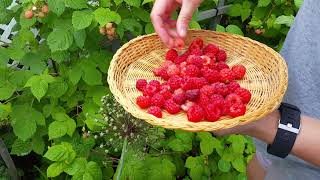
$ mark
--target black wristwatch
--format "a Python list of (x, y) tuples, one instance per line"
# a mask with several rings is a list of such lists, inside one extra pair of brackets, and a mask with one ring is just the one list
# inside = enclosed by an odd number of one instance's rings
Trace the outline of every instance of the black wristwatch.
[(278, 128), (276, 135), (272, 144), (269, 144), (267, 148), (267, 152), (270, 154), (283, 158), (287, 157), (289, 153), (290, 153), (295, 142), (296, 138), (300, 131), (300, 124), (301, 112), (299, 108), (293, 105), (285, 103), (281, 103), (280, 108), (279, 106), (280, 118)]

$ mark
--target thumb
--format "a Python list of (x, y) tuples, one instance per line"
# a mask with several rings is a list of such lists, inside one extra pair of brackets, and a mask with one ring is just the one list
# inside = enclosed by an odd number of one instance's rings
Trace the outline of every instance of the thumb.
[(177, 22), (177, 29), (179, 36), (184, 37), (185, 37), (187, 33), (187, 29), (190, 21), (191, 21), (193, 13), (200, 3), (200, 0), (182, 0), (182, 6)]

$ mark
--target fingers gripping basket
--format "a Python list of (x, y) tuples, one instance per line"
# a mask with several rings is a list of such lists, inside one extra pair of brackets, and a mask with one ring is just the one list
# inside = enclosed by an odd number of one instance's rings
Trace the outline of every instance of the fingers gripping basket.
[(252, 94), (252, 98), (247, 107), (247, 113), (243, 116), (233, 118), (223, 117), (220, 121), (214, 122), (201, 122), (197, 123), (189, 122), (184, 111), (174, 116), (163, 111), (163, 118), (157, 118), (147, 113), (146, 110), (140, 109), (136, 104), (136, 97), (142, 94), (135, 88), (136, 79), (145, 79), (149, 80), (156, 79), (161, 81), (161, 79), (153, 75), (152, 70), (160, 66), (164, 59), (167, 49), (156, 34), (147, 35), (135, 38), (123, 46), (114, 56), (109, 68), (108, 77), (108, 81), (111, 91), (119, 103), (130, 113), (136, 117), (144, 120), (153, 125), (160, 126), (171, 129), (181, 129), (189, 131), (211, 131), (225, 129), (233, 127), (237, 125), (242, 125), (259, 119), (273, 111), (278, 107), (285, 93), (287, 87), (288, 79), (287, 67), (285, 62), (279, 54), (265, 45), (245, 37), (224, 33), (202, 30), (191, 30), (188, 33), (186, 44), (187, 46), (194, 38), (198, 37), (204, 40), (205, 44), (210, 43), (216, 44), (225, 50), (228, 55), (227, 64), (231, 65), (240, 64), (244, 65), (247, 69), (247, 73), (243, 80), (239, 81), (240, 85), (250, 90)]

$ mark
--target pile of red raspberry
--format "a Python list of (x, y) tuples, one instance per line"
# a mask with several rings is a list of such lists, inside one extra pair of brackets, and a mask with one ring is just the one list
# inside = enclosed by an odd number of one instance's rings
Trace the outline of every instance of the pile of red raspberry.
[(162, 83), (156, 80), (152, 80), (148, 82), (144, 79), (139, 79), (136, 83), (136, 88), (144, 94), (136, 99), (137, 105), (156, 117), (161, 118), (163, 109), (171, 114), (176, 114), (182, 111), (186, 112), (189, 121), (193, 122), (208, 121), (213, 122), (218, 120), (223, 116), (235, 117), (244, 115), (246, 111), (246, 104), (250, 101), (251, 97), (250, 91), (244, 88), (240, 87), (236, 80), (242, 79), (246, 73), (246, 68), (242, 65), (237, 65), (230, 67), (225, 63), (227, 56), (226, 52), (222, 49), (213, 44), (204, 45), (203, 40), (199, 39), (195, 39), (191, 44), (186, 52), (179, 55), (176, 50), (170, 49), (166, 54), (165, 60), (161, 67), (153, 70), (155, 76), (161, 77), (166, 82)]

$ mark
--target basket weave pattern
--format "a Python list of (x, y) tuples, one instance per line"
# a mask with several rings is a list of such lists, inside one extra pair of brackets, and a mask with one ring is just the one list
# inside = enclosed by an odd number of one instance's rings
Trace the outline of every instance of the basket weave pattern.
[(125, 44), (114, 56), (109, 68), (108, 77), (108, 81), (111, 91), (119, 103), (130, 113), (136, 117), (144, 120), (151, 124), (171, 129), (181, 129), (189, 131), (211, 131), (230, 128), (238, 125), (242, 125), (253, 121), (258, 120), (276, 109), (281, 102), (287, 88), (288, 80), (288, 75), (286, 63), (280, 55), (272, 49), (263, 44), (241, 36), (202, 30), (189, 30), (186, 45), (189, 45), (194, 38), (200, 38), (204, 40), (205, 44), (213, 43), (224, 49), (228, 54), (227, 64), (231, 66), (239, 64), (246, 66), (247, 72), (243, 80), (238, 81), (241, 86), (248, 89), (252, 94), (252, 98), (247, 107), (246, 115), (234, 118), (224, 117), (216, 122), (201, 122), (197, 123), (189, 122), (184, 112), (174, 115), (163, 112), (163, 118), (157, 118), (147, 113), (146, 110), (140, 109), (136, 104), (136, 99), (141, 93), (135, 88), (135, 84), (138, 79), (143, 79), (150, 80), (155, 79), (162, 81), (159, 77), (155, 77), (152, 72), (153, 69), (160, 66), (164, 59), (167, 49), (156, 34), (147, 35), (138, 37)]

